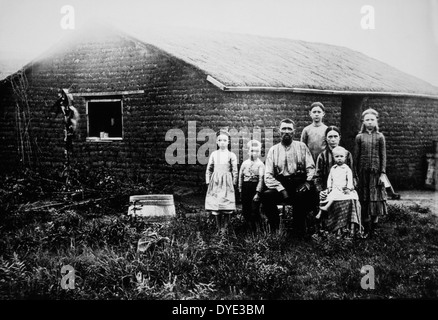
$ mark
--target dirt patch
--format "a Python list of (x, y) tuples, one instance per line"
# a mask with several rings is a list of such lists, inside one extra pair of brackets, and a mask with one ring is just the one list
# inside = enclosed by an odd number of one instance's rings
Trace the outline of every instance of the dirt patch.
[(438, 192), (431, 190), (409, 190), (407, 191), (403, 191), (397, 192), (401, 196), (400, 200), (388, 200), (388, 204), (397, 204), (410, 206), (415, 205), (431, 209), (429, 210), (436, 215), (438, 215)]

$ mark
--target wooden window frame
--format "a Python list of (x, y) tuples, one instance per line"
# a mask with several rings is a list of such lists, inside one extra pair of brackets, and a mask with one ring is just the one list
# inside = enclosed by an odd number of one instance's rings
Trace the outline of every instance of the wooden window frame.
[[(88, 99), (86, 101), (86, 106), (87, 128), (87, 136), (86, 141), (95, 142), (106, 142), (119, 141), (123, 140), (124, 134), (123, 110), (123, 99), (121, 98), (96, 98), (92, 97), (94, 98)], [(89, 103), (104, 103), (106, 102), (120, 102), (121, 132), (121, 136), (119, 137), (108, 137), (94, 136), (90, 137), (90, 128), (89, 107)]]

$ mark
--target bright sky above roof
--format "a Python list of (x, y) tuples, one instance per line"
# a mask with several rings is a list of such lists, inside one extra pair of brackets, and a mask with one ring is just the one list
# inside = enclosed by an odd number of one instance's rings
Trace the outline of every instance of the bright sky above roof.
[[(0, 56), (22, 57), (32, 59), (68, 34), (74, 32), (90, 19), (99, 18), (114, 20), (119, 23), (160, 25), (193, 27), (205, 29), (314, 41), (344, 46), (357, 50), (438, 86), (438, 0), (219, 0), (101, 0), (43, 0), (39, 1), (25, 0), (0, 0)], [(61, 13), (61, 9), (68, 4), (74, 9), (75, 30), (64, 30), (61, 26), (61, 22), (66, 13)], [(365, 29), (363, 24), (370, 11), (362, 11), (364, 6), (371, 6), (374, 11), (374, 29)], [(372, 21), (366, 19), (368, 27)]]

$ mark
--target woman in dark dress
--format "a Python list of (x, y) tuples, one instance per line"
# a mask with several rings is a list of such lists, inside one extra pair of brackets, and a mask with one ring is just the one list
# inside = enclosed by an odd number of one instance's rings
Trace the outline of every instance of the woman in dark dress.
[[(322, 218), (323, 229), (330, 232), (340, 232), (343, 230), (348, 229), (352, 236), (362, 229), (361, 222), (361, 208), (358, 200), (344, 200), (340, 201), (335, 201), (329, 210)], [(335, 163), (332, 151), (335, 147), (339, 146), (341, 136), (339, 128), (335, 126), (329, 126), (325, 132), (325, 136), (327, 144), (327, 148), (318, 156), (316, 163), (315, 183), (316, 189), (319, 193), (321, 201), (324, 201), (327, 195), (327, 180), (331, 168)], [(347, 151), (346, 164), (355, 172), (353, 164), (353, 157), (351, 153)], [(356, 188), (357, 182), (357, 177), (354, 175), (354, 185)]]

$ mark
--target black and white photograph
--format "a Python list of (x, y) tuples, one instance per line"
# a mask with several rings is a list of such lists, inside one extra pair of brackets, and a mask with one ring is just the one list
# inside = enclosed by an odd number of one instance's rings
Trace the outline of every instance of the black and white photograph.
[(51, 300), (64, 301), (127, 300), (165, 302), (154, 306), (162, 318), (239, 316), (270, 317), (298, 301), (339, 301), (438, 300), (438, 0), (221, 0), (126, 0), (122, 1), (48, 0), (0, 0), (0, 300)]

